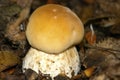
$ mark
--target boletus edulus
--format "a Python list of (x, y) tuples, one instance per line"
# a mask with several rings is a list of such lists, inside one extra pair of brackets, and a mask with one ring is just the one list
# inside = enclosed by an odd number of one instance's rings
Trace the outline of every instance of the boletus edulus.
[[(76, 49), (75, 45), (81, 42), (82, 39), (84, 35), (84, 28), (82, 23), (78, 16), (68, 8), (61, 5), (55, 4), (47, 4), (38, 8), (34, 11), (30, 17), (29, 22), (27, 26), (26, 32), (26, 36), (28, 41), (31, 46), (23, 61), (23, 71), (24, 73), (25, 69), (31, 69), (38, 73), (39, 73), (39, 71), (43, 74), (49, 74), (52, 79), (54, 80), (54, 76), (55, 77), (60, 74), (66, 75), (66, 76), (70, 78), (78, 73), (80, 69), (80, 62), (79, 55)], [(74, 75), (71, 74), (74, 73)]]

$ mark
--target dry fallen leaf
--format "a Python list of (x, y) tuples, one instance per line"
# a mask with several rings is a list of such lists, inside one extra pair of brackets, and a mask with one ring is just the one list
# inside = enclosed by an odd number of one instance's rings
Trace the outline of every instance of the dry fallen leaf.
[(95, 70), (95, 67), (93, 66), (89, 68), (88, 67), (85, 71), (84, 69), (84, 72), (87, 77), (91, 77)]
[(96, 41), (96, 35), (94, 34), (92, 34), (91, 30), (90, 32), (86, 33), (85, 37), (87, 41), (90, 45), (93, 45)]
[(19, 63), (20, 62), (20, 58), (16, 55), (13, 53), (9, 51), (0, 51), (0, 72), (15, 65)]

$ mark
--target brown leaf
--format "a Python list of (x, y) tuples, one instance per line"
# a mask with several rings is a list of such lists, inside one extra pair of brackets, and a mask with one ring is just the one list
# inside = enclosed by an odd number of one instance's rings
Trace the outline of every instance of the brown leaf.
[(89, 32), (87, 32), (85, 36), (86, 39), (89, 44), (92, 45), (96, 42), (96, 35), (94, 33), (93, 35), (91, 31)]
[(13, 66), (19, 63), (20, 61), (19, 57), (13, 53), (9, 51), (0, 51), (0, 72)]

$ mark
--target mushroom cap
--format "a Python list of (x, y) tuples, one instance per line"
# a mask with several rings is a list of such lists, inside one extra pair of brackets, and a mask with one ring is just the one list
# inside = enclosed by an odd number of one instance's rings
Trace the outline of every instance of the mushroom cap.
[(74, 45), (78, 43), (82, 40), (84, 34), (84, 30), (83, 25), (81, 21), (77, 15), (68, 8), (60, 5), (54, 4), (49, 4), (42, 6), (36, 9), (31, 16), (29, 20), (29, 22), (27, 26), (26, 32), (26, 36), (28, 40), (28, 41), (32, 47), (45, 52), (50, 53), (59, 53), (65, 50), (73, 45)]
[(57, 76), (57, 75), (62, 74), (70, 78), (73, 76), (77, 75), (78, 71), (79, 73), (80, 67), (80, 61), (78, 53), (75, 47), (72, 47), (65, 51), (60, 54), (57, 55), (49, 54), (46, 53), (33, 48), (30, 49), (25, 57), (23, 61), (23, 65), (22, 68), (24, 73), (26, 69), (31, 69), (38, 73), (39, 75), (39, 71), (43, 74), (49, 74), (52, 79)]

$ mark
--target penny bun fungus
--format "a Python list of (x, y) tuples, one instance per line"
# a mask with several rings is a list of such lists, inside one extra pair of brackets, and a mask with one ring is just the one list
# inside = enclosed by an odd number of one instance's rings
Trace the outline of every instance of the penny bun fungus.
[(26, 31), (26, 35), (27, 39), (31, 46), (30, 50), (28, 52), (25, 57), (23, 61), (23, 72), (25, 72), (25, 69), (29, 69), (29, 68), (33, 70), (39, 74), (39, 71), (44, 74), (49, 74), (52, 79), (53, 80), (55, 79), (53, 78), (60, 74), (63, 74), (69, 77), (70, 78), (78, 73), (80, 69), (80, 62), (79, 55), (76, 48), (75, 47), (76, 44), (80, 43), (84, 35), (84, 29), (83, 25), (81, 21), (74, 12), (72, 12), (69, 8), (56, 4), (47, 4), (36, 9), (31, 16), (28, 23)]

